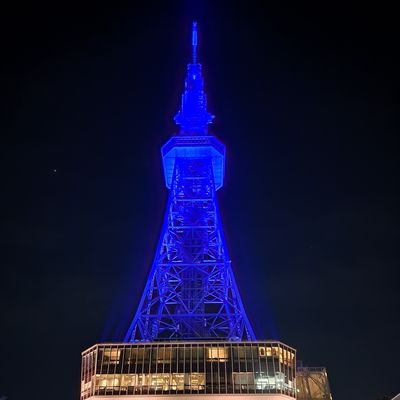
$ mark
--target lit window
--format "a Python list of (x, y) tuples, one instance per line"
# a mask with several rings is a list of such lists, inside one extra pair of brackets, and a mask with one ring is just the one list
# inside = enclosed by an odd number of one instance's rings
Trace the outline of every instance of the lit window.
[(252, 372), (241, 372), (239, 373), (233, 373), (233, 381), (235, 385), (247, 386), (248, 385), (254, 385), (254, 377)]
[(119, 361), (120, 355), (120, 353), (121, 351), (117, 349), (111, 349), (110, 356), (110, 361)]
[(119, 385), (119, 378), (114, 375), (110, 375), (105, 374), (101, 375), (97, 375), (96, 378), (96, 386), (101, 387), (118, 387)]
[(113, 348), (115, 349), (108, 349), (104, 351), (104, 361), (105, 363), (114, 364), (118, 364), (119, 362), (121, 350), (117, 349)]
[(133, 374), (126, 374), (121, 376), (121, 386), (136, 386), (137, 382), (137, 376)]
[(149, 374), (139, 374), (138, 377), (138, 382), (137, 380), (138, 386), (148, 386), (150, 382), (150, 379)]
[(184, 388), (185, 374), (172, 373), (171, 385), (171, 389), (176, 390), (183, 390)]
[(228, 358), (228, 349), (224, 347), (210, 347), (212, 348), (207, 348), (207, 359), (209, 360), (213, 360), (226, 361)]
[(165, 374), (152, 374), (151, 377), (151, 384), (152, 388), (165, 391), (169, 390), (170, 384), (170, 374), (169, 374), (163, 373)]
[(205, 381), (205, 377), (204, 373), (194, 373), (190, 374), (190, 381), (191, 389), (194, 390), (200, 390), (204, 389)]

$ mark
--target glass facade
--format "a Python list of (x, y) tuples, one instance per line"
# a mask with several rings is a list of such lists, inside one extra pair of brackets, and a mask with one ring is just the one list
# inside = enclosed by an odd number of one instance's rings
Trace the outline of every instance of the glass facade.
[(279, 394), (296, 397), (295, 379), (296, 351), (280, 342), (267, 342), (168, 342), (105, 344), (95, 345), (82, 353), (81, 400), (96, 396), (207, 394)]
[(297, 388), (297, 400), (332, 400), (332, 397), (329, 384), (326, 368), (322, 367), (298, 367), (296, 376)]

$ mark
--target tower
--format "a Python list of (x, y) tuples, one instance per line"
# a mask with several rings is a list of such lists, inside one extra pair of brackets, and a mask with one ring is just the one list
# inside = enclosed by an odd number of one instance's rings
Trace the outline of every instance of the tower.
[(124, 341), (135, 341), (215, 339), (236, 340), (254, 340), (255, 336), (246, 315), (233, 273), (224, 237), (218, 208), (216, 191), (223, 186), (225, 163), (225, 146), (214, 136), (208, 132), (208, 126), (214, 117), (207, 110), (207, 98), (204, 88), (201, 66), (197, 60), (197, 25), (193, 22), (192, 37), (192, 60), (188, 65), (180, 110), (175, 117), (175, 121), (181, 127), (179, 133), (173, 136), (161, 149), (166, 186), (169, 190), (169, 197), (160, 239), (150, 274), (137, 311)]
[(214, 399), (218, 397), (245, 399), (267, 398), (271, 400), (292, 399), (296, 397), (295, 377), (296, 350), (278, 341), (257, 341), (245, 311), (234, 276), (223, 233), (216, 192), (223, 186), (225, 167), (225, 146), (207, 130), (214, 117), (208, 112), (201, 67), (197, 55), (197, 24), (193, 22), (192, 37), (192, 60), (188, 65), (180, 109), (174, 120), (180, 128), (179, 132), (168, 140), (161, 150), (165, 180), (169, 195), (164, 221), (155, 256), (139, 306), (123, 342), (97, 344), (82, 352), (81, 383), (81, 399), (133, 398), (138, 396), (147, 399), (175, 398), (186, 399)]

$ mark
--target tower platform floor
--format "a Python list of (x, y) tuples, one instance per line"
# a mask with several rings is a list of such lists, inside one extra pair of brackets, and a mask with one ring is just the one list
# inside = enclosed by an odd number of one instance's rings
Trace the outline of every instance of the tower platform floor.
[(129, 399), (138, 397), (155, 400), (167, 398), (180, 399), (213, 399), (217, 398), (256, 399), (267, 397), (272, 400), (295, 398), (296, 350), (280, 342), (272, 341), (237, 342), (227, 341), (169, 342), (133, 343), (107, 343), (93, 346), (82, 353), (81, 400), (120, 398)]

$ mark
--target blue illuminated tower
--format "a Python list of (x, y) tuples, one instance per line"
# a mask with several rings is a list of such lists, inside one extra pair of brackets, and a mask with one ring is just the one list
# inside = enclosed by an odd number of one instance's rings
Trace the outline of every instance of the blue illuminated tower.
[[(296, 380), (296, 350), (278, 341), (263, 340), (257, 341), (246, 315), (234, 276), (223, 233), (216, 192), (223, 186), (225, 166), (225, 146), (207, 130), (214, 117), (207, 110), (207, 101), (201, 69), (197, 59), (197, 26), (194, 22), (192, 32), (193, 60), (188, 64), (184, 90), (180, 109), (174, 119), (181, 129), (161, 149), (165, 180), (169, 195), (164, 221), (155, 256), (139, 306), (123, 342), (95, 344), (82, 352), (80, 400), (131, 399), (138, 396), (144, 399), (204, 399), (215, 400), (220, 397), (242, 400), (260, 400), (266, 397), (270, 400), (295, 400), (297, 395)], [(314, 378), (313, 371), (302, 375)]]
[(204, 88), (201, 66), (197, 58), (197, 25), (193, 22), (192, 37), (192, 62), (188, 64), (180, 110), (175, 117), (176, 124), (180, 126), (180, 131), (175, 135), (162, 147), (161, 151), (166, 185), (169, 190), (169, 197), (161, 234), (150, 274), (137, 311), (125, 337), (125, 342), (168, 340), (255, 340), (254, 334), (245, 312), (232, 269), (223, 232), (216, 193), (223, 185), (225, 166), (225, 147), (216, 137), (209, 133), (208, 126), (215, 117), (207, 111), (207, 98)]

